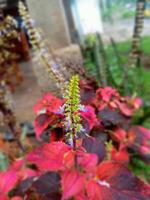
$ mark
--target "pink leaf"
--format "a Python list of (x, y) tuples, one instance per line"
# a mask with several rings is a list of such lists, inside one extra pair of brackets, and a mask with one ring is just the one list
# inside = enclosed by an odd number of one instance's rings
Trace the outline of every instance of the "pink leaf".
[(141, 126), (136, 126), (136, 128), (140, 131), (144, 138), (145, 136), (146, 140), (148, 140), (146, 139), (150, 140), (150, 130), (147, 129)]
[(9, 200), (9, 198), (5, 195), (0, 193), (0, 200)]
[(114, 134), (113, 134), (115, 138), (118, 142), (123, 142), (126, 138), (127, 134), (125, 130), (121, 128), (118, 128), (114, 130)]
[(128, 164), (129, 162), (129, 152), (128, 154), (127, 150), (123, 149), (119, 151), (118, 151), (114, 148), (112, 148), (111, 153), (111, 159), (117, 162), (124, 164)]
[(90, 106), (86, 106), (84, 111), (80, 111), (81, 113), (82, 118), (87, 121), (89, 125), (89, 129), (91, 130), (98, 122), (95, 112), (94, 108)]
[(132, 99), (131, 103), (135, 109), (139, 109), (142, 105), (143, 103), (141, 99), (142, 98), (137, 97), (133, 99)]
[(59, 111), (60, 107), (61, 105), (62, 107), (63, 102), (62, 100), (56, 97), (49, 93), (47, 93), (42, 97), (44, 98), (40, 99), (34, 107), (34, 111), (37, 113), (38, 113), (42, 110), (46, 110), (44, 111), (49, 112), (55, 113)]
[(146, 161), (146, 162), (150, 163), (149, 159), (150, 155), (150, 130), (147, 129), (141, 126), (134, 126), (128, 131), (128, 135), (134, 135), (135, 139), (135, 140), (131, 147), (143, 157)]
[(19, 159), (18, 159), (11, 165), (10, 169), (15, 171), (19, 171), (24, 165), (24, 163), (25, 163), (23, 158)]
[(96, 167), (97, 163), (98, 163), (98, 159), (96, 155), (94, 154), (89, 154), (81, 150), (82, 151), (78, 151), (75, 153), (74, 151), (70, 151), (65, 154), (64, 157), (64, 166), (68, 169), (74, 168), (75, 162), (74, 164), (75, 156), (76, 154), (78, 165), (81, 169), (83, 169), (87, 171), (89, 171)]
[(32, 152), (28, 154), (27, 159), (30, 163), (37, 165), (40, 171), (55, 171), (60, 170), (64, 168), (64, 166), (63, 162), (65, 153), (67, 153), (70, 149), (70, 147), (62, 142), (53, 142), (49, 144), (44, 144), (44, 145), (36, 149)]
[(98, 100), (101, 100), (107, 103), (108, 103), (112, 100), (110, 99), (115, 96), (115, 97), (119, 97), (119, 95), (116, 89), (114, 89), (110, 87), (106, 87), (104, 88), (99, 88), (96, 92), (96, 96)]
[(76, 200), (89, 200), (89, 199), (85, 193), (86, 192), (82, 192), (80, 193), (73, 198)]
[(23, 180), (24, 180), (28, 178), (37, 176), (38, 175), (36, 171), (28, 168), (24, 169), (22, 169), (18, 174), (22, 181)]
[(98, 158), (96, 154), (89, 154), (82, 152), (78, 153), (80, 154), (76, 154), (78, 155), (77, 159), (79, 163), (85, 171), (92, 171), (92, 168), (93, 170), (96, 166), (98, 162)]
[(14, 170), (10, 170), (6, 172), (1, 172), (0, 175), (0, 193), (2, 193), (6, 194), (11, 190), (14, 188), (18, 181), (18, 176), (17, 172), (13, 171)]
[(22, 200), (24, 199), (18, 196), (17, 198), (17, 196), (10, 199), (13, 200)]
[(134, 113), (135, 109), (134, 111), (133, 106), (132, 108), (127, 105), (129, 104), (125, 103), (122, 103), (118, 101), (117, 100), (117, 104), (119, 108), (122, 113), (123, 114), (128, 117), (131, 117)]
[(85, 181), (84, 178), (84, 176), (80, 174), (76, 171), (65, 171), (62, 175), (61, 183), (62, 185), (63, 193), (62, 200), (65, 200), (70, 198), (78, 194), (83, 190)]
[[(99, 183), (97, 183), (94, 181), (89, 181), (86, 188), (87, 194), (89, 200), (107, 200), (105, 199), (104, 198), (104, 194), (102, 194), (102, 189), (103, 189), (103, 193), (105, 188), (101, 188), (98, 184)], [(107, 199), (112, 200), (110, 198)]]

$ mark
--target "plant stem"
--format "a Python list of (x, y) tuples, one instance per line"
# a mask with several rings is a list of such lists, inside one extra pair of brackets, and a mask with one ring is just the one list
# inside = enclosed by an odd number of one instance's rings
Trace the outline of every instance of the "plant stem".
[[(73, 139), (72, 137), (73, 141), (73, 149), (75, 152), (74, 162), (75, 164), (75, 169), (78, 169), (78, 164), (76, 151), (77, 147), (76, 142), (76, 131), (74, 127), (73, 126), (72, 135)], [(72, 124), (74, 124), (74, 120), (73, 115), (74, 114), (72, 110), (71, 113), (72, 111), (71, 116)]]

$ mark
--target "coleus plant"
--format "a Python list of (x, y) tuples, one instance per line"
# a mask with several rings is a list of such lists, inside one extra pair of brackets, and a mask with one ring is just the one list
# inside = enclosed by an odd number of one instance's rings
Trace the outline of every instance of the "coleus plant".
[[(40, 99), (34, 109), (38, 115), (35, 121), (35, 127), (37, 139), (42, 140), (44, 134), (47, 130), (49, 141), (45, 142), (34, 150), (18, 160), (5, 172), (0, 172), (0, 199), (5, 200), (21, 200), (25, 199), (40, 200), (130, 200), (150, 200), (150, 186), (140, 180), (131, 173), (121, 158), (125, 153), (127, 157), (127, 147), (137, 148), (136, 143), (138, 143), (138, 151), (140, 145), (144, 145), (148, 148), (147, 144), (144, 143), (140, 144), (137, 139), (138, 131), (142, 134), (144, 139), (149, 137), (149, 131), (141, 127), (130, 127), (130, 118), (134, 111), (141, 105), (141, 101), (138, 99), (121, 98), (117, 91), (111, 88), (101, 88), (97, 90), (96, 97), (87, 105), (81, 105), (79, 89), (79, 80), (78, 76), (73, 76), (70, 82), (64, 100), (58, 98), (50, 94), (46, 94), (42, 99)], [(127, 127), (123, 126), (127, 120)], [(106, 133), (109, 138), (106, 139)], [(105, 135), (100, 138), (99, 135)], [(121, 124), (120, 120), (124, 120)]]
[[(150, 131), (140, 126), (132, 126), (132, 117), (142, 104), (141, 98), (135, 97), (121, 97), (117, 90), (109, 87), (97, 89), (96, 94), (94, 94), (92, 90), (90, 84), (89, 86), (82, 81), (80, 84), (82, 88), (82, 96), (87, 96), (88, 102), (84, 97), (79, 107), (79, 111), (81, 116), (82, 129), (79, 133), (79, 137), (85, 136), (85, 133), (97, 138), (101, 139), (105, 143), (109, 143), (109, 141), (113, 141), (113, 145), (105, 145), (108, 147), (110, 155), (115, 159), (128, 163), (129, 161), (129, 151), (132, 155), (134, 152), (137, 154), (143, 159), (148, 162), (150, 157)], [(65, 118), (65, 114), (64, 105), (65, 100), (56, 97), (49, 93), (46, 93), (37, 103), (34, 108), (34, 110), (37, 115), (35, 122), (35, 129), (37, 138), (45, 138), (51, 141), (63, 140), (65, 134), (63, 122)], [(90, 98), (87, 94), (89, 90)]]

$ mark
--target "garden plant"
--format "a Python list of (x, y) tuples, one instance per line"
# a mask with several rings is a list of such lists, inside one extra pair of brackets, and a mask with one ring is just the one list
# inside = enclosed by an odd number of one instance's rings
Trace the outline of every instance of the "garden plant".
[(58, 69), (57, 65), (48, 53), (48, 50), (37, 31), (34, 27), (29, 15), (24, 5), (20, 3), (20, 12), (26, 26), (33, 49), (37, 59), (42, 62), (61, 91), (62, 97), (57, 97), (50, 93), (46, 93), (38, 100), (33, 109), (36, 115), (34, 123), (34, 127), (37, 144), (36, 148), (26, 149), (22, 146), (24, 151), (12, 162), (9, 165), (8, 169), (0, 173), (0, 200), (150, 200), (150, 166), (150, 131), (137, 123), (133, 120), (143, 105), (143, 101), (135, 95), (122, 96), (117, 89), (106, 85), (100, 87), (96, 82), (89, 79), (82, 73), (81, 79), (75, 71), (69, 81), (65, 79)]

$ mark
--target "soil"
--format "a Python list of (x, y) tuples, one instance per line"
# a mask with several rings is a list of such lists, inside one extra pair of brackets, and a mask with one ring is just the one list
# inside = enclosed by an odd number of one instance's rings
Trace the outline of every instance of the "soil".
[(21, 122), (27, 121), (32, 122), (35, 117), (33, 110), (33, 107), (36, 102), (37, 98), (41, 97), (41, 87), (40, 89), (35, 75), (33, 71), (33, 66), (32, 62), (28, 62), (26, 63), (20, 63), (20, 67), (23, 75), (23, 81), (20, 86), (16, 88), (16, 91), (12, 94), (14, 110), (16, 116), (18, 121)]

